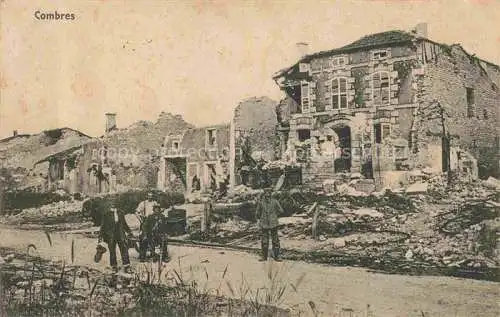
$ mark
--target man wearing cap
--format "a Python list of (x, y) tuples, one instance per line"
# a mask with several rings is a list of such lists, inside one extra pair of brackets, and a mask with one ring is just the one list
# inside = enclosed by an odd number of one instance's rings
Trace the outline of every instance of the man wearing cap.
[[(110, 260), (110, 264), (114, 271), (118, 272), (116, 248), (118, 246), (125, 272), (130, 271), (130, 263), (128, 250), (129, 248), (129, 238), (132, 234), (131, 230), (126, 221), (123, 212), (118, 207), (115, 201), (112, 201), (110, 208), (103, 211), (102, 215), (100, 232), (99, 233), (99, 243), (102, 241), (108, 244)], [(98, 246), (97, 253), (94, 261), (99, 262), (102, 255), (105, 251), (102, 246)]]
[(167, 219), (163, 213), (159, 204), (155, 203), (153, 206), (153, 214), (149, 215), (145, 220), (143, 224), (143, 232), (141, 236), (140, 254), (139, 258), (141, 262), (145, 261), (147, 254), (148, 250), (154, 253), (157, 245), (161, 246), (162, 257), (162, 261), (167, 262), (169, 259), (167, 245)]
[(269, 246), (269, 239), (271, 236), (272, 243), (272, 247), (275, 261), (281, 261), (279, 256), (280, 247), (278, 233), (278, 216), (283, 213), (283, 209), (277, 199), (272, 196), (272, 190), (266, 188), (257, 204), (256, 217), (258, 220), (261, 231), (261, 241), (262, 255), (259, 261), (267, 261)]

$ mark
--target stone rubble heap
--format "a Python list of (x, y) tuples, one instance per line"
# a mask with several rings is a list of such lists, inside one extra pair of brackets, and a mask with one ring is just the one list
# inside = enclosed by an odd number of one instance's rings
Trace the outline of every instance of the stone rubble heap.
[(69, 201), (61, 201), (46, 205), (40, 206), (40, 207), (24, 209), (19, 213), (15, 215), (5, 217), (1, 221), (6, 223), (19, 221), (24, 220), (31, 222), (35, 222), (38, 220), (46, 220), (52, 218), (69, 216), (81, 214), (82, 211), (83, 201), (75, 200)]

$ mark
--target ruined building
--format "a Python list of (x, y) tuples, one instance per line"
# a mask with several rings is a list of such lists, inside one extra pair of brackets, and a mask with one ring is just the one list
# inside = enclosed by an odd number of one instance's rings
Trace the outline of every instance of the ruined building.
[(277, 118), (275, 110), (277, 103), (267, 97), (253, 97), (241, 101), (235, 108), (231, 123), (187, 129), (176, 135), (170, 135), (165, 138), (160, 163), (158, 178), (158, 189), (164, 190), (185, 191), (190, 193), (197, 190), (202, 191), (208, 191), (225, 186), (231, 188), (242, 183), (240, 171), (247, 162), (243, 161), (244, 151), (255, 160), (274, 160), (276, 156), (276, 134)]
[(105, 134), (98, 138), (89, 138), (81, 144), (47, 156), (35, 163), (35, 167), (43, 163), (48, 165), (48, 190), (63, 189), (71, 193), (81, 192), (90, 195), (109, 192), (124, 191), (130, 189), (156, 188), (158, 171), (160, 167), (160, 154), (165, 136), (174, 135), (193, 127), (180, 116), (162, 112), (155, 122), (139, 121), (126, 128), (117, 128), (116, 119), (116, 114), (106, 113), (106, 119)]
[(319, 185), (326, 179), (335, 178), (340, 173), (360, 173), (367, 179), (373, 179), (376, 186), (384, 186), (401, 182), (408, 170), (424, 168), (438, 172), (452, 170), (472, 178), (499, 175), (499, 137), (500, 67), (468, 53), (458, 44), (449, 46), (427, 39), (427, 24), (419, 24), (413, 31), (391, 31), (369, 35), (340, 48), (303, 55), (295, 64), (276, 73), (273, 77), (286, 96), (277, 107), (282, 158), (301, 163), (303, 180), (307, 184)]
[[(229, 152), (230, 124), (221, 124), (211, 126), (192, 128), (185, 131), (182, 134), (169, 136), (165, 137), (164, 148), (160, 161), (160, 167), (158, 177), (158, 189), (163, 190), (182, 192), (191, 192), (195, 190), (204, 191), (219, 186), (219, 183), (224, 182), (229, 176), (228, 166), (229, 158)], [(197, 188), (195, 178), (199, 183)]]

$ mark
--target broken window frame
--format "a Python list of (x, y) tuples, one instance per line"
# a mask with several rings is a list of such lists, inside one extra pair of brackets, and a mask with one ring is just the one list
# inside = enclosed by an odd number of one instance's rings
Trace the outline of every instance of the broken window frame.
[[(192, 190), (192, 179), (195, 174), (198, 178), (200, 182), (200, 188), (202, 180), (200, 176), (200, 164), (197, 162), (191, 162), (187, 164), (186, 169), (188, 175), (186, 176), (188, 187), (188, 191), (191, 192)], [(194, 175), (192, 175), (192, 167), (194, 166), (196, 171)]]
[[(372, 101), (374, 105), (378, 105), (383, 106), (390, 105), (391, 99), (390, 75), (389, 71), (378, 71), (371, 74), (371, 85)], [(378, 81), (380, 85), (375, 86), (376, 81)], [(376, 99), (376, 95), (377, 89), (379, 95)], [(384, 95), (386, 95), (386, 101), (384, 101)]]
[(65, 176), (65, 165), (66, 161), (59, 160), (61, 161), (57, 161), (57, 171), (58, 169), (57, 176), (57, 181), (64, 180)]
[(310, 87), (310, 83), (306, 81), (301, 81), (300, 90), (301, 88), (301, 109), (302, 113), (308, 113), (310, 109), (311, 105), (311, 101), (310, 94), (311, 90)]
[[(384, 143), (384, 139), (385, 140), (390, 136), (392, 132), (392, 128), (390, 123), (375, 123), (373, 127), (374, 131), (374, 139), (376, 144), (379, 144)], [(384, 131), (388, 131), (385, 134)]]
[(372, 60), (377, 61), (384, 60), (388, 58), (389, 58), (389, 50), (385, 49), (381, 50), (376, 50), (372, 51), (371, 58), (372, 56)]
[(172, 151), (174, 152), (178, 152), (180, 148), (180, 141), (178, 140), (173, 140), (172, 143)]
[(343, 67), (347, 65), (348, 64), (347, 60), (347, 56), (335, 56), (337, 57), (333, 57), (330, 62), (330, 68), (333, 69), (338, 69)]
[(466, 112), (467, 118), (472, 118), (474, 117), (475, 107), (475, 99), (474, 88), (470, 87), (465, 87), (466, 91), (466, 99), (467, 105)]
[[(206, 147), (209, 148), (215, 148), (217, 145), (217, 129), (213, 128), (208, 128), (210, 129), (206, 129)], [(212, 135), (211, 133), (212, 131)]]
[[(304, 141), (312, 139), (311, 138), (311, 130), (309, 129), (298, 129), (297, 132), (297, 138), (300, 142), (304, 142)], [(305, 137), (300, 137), (303, 136)]]
[(402, 146), (394, 145), (393, 147), (394, 159), (397, 160), (404, 160), (408, 158), (408, 153), (407, 148), (406, 146)]
[[(347, 109), (348, 107), (348, 79), (345, 77), (337, 77), (331, 80), (331, 108), (334, 109)], [(341, 86), (342, 81), (345, 85), (344, 91), (342, 91)], [(345, 105), (341, 104), (344, 99), (345, 101)], [(337, 85), (336, 89), (335, 85)], [(344, 97), (345, 99), (342, 98)]]

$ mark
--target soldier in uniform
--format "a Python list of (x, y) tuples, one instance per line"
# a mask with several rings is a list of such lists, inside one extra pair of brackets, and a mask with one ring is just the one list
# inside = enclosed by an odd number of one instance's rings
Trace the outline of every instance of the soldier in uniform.
[(272, 241), (272, 247), (275, 261), (281, 261), (279, 257), (280, 246), (278, 234), (278, 216), (284, 212), (278, 200), (272, 197), (272, 190), (268, 189), (265, 189), (263, 194), (257, 204), (256, 217), (258, 220), (261, 231), (261, 241), (262, 255), (259, 261), (267, 261), (269, 246), (269, 237)]

